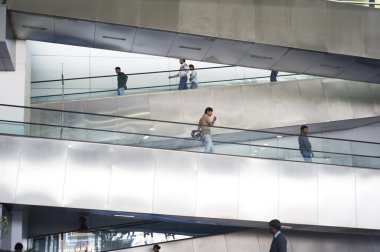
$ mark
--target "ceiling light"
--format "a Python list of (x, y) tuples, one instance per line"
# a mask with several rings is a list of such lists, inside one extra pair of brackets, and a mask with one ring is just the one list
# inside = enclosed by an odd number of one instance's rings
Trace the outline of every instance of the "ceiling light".
[(340, 69), (341, 67), (342, 66), (337, 66), (325, 64), (321, 64), (320, 66), (325, 67), (337, 69)]
[(33, 29), (38, 30), (43, 30), (43, 31), (47, 30), (47, 28), (32, 26), (26, 25), (22, 25), (23, 28)]
[(127, 39), (123, 38), (115, 37), (107, 36), (103, 36), (103, 38), (108, 39), (119, 40), (124, 41)]
[(266, 59), (271, 60), (274, 58), (272, 57), (265, 56), (255, 55), (251, 55), (251, 57), (261, 59)]
[(277, 134), (277, 138), (282, 138), (284, 136), (278, 135)]
[(112, 216), (116, 217), (131, 218), (135, 218), (135, 216), (131, 215), (130, 215), (117, 214)]
[(149, 138), (149, 136), (144, 136), (143, 139), (145, 140)]
[(148, 130), (152, 131), (155, 131), (155, 128), (151, 128)]
[(183, 46), (179, 46), (179, 48), (192, 50), (196, 50), (200, 51), (201, 49), (202, 48), (193, 47)]

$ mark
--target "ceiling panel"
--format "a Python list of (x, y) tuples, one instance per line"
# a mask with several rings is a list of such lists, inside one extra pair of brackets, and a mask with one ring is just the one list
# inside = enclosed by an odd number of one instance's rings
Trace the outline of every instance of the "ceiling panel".
[(41, 41), (50, 42), (55, 42), (54, 35), (54, 18), (46, 16), (41, 16), (29, 14), (14, 12), (13, 11), (11, 15), (15, 32), (18, 39), (25, 39)]
[(95, 22), (91, 22), (71, 19), (59, 18), (55, 18), (55, 31), (56, 43), (59, 43), (79, 46), (92, 47), (94, 42), (95, 32)]
[(132, 45), (136, 32), (136, 28), (132, 27), (117, 25), (107, 24), (101, 23), (97, 23), (96, 26), (95, 38), (95, 42), (94, 47), (99, 48), (116, 50), (125, 51), (131, 51)]
[(315, 63), (312, 67), (308, 69), (308, 70), (304, 73), (318, 76), (331, 77), (335, 77), (337, 76), (345, 70), (351, 65), (355, 63), (356, 59), (353, 57), (340, 55), (326, 54), (325, 53), (325, 57), (322, 58)]
[(352, 65), (338, 76), (338, 78), (345, 79), (361, 81), (367, 81), (373, 77), (377, 74), (380, 73), (380, 63), (374, 60), (368, 59), (358, 59), (355, 64)]
[(272, 69), (272, 68), (275, 64), (289, 49), (284, 47), (280, 47), (268, 45), (258, 44), (253, 44), (251, 48), (248, 52), (241, 60), (238, 64), (244, 66), (251, 67), (268, 69)]
[(168, 54), (169, 57), (183, 58), (202, 61), (211, 46), (215, 42), (215, 38), (199, 36), (183, 34), (177, 34)]
[(319, 52), (315, 52), (303, 50), (294, 49), (290, 49), (273, 67), (274, 69), (279, 70), (283, 70), (288, 72), (303, 73), (309, 68), (317, 61), (324, 57), (324, 54)]
[(226, 64), (236, 65), (240, 60), (249, 50), (252, 44), (246, 42), (227, 40), (221, 39), (217, 39), (213, 44), (210, 49), (205, 56), (204, 61), (217, 63)]
[(148, 29), (137, 28), (135, 38), (132, 47), (132, 52), (137, 53), (148, 54), (152, 55), (167, 56), (171, 45), (175, 37), (175, 33)]

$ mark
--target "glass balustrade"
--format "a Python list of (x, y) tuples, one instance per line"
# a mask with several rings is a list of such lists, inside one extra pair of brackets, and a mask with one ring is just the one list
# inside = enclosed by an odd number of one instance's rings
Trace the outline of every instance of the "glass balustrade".
[[(115, 96), (117, 95), (116, 89), (117, 83), (116, 74), (109, 76), (102, 76), (81, 78), (63, 79), (64, 86), (62, 90), (62, 80), (38, 81), (32, 82), (32, 92), (31, 103), (42, 103), (59, 101), (63, 100), (76, 100)], [(249, 85), (269, 82), (270, 76), (265, 76), (257, 77), (255, 73), (240, 67), (228, 66), (222, 67), (214, 67), (197, 69), (198, 75), (198, 88), (217, 87), (236, 85)], [(152, 72), (128, 74), (128, 88), (125, 94), (151, 93), (155, 92), (174, 91), (178, 89), (179, 78), (167, 78), (172, 75), (174, 75), (179, 71), (162, 71), (158, 72)], [(286, 81), (291, 80), (317, 78), (312, 76), (284, 73), (280, 73), (276, 80), (281, 81)]]
[[(195, 124), (180, 123), (165, 121), (77, 112), (6, 105), (0, 105), (1, 114), (0, 119), (0, 133), (4, 134), (43, 138), (60, 139), (110, 144), (183, 151), (198, 152), (204, 152), (204, 145), (202, 141), (191, 137), (191, 132), (199, 127)], [(215, 150), (214, 154), (228, 155), (246, 157), (304, 162), (298, 146), (298, 135), (272, 132), (221, 127), (211, 127)], [(380, 168), (380, 143), (365, 142), (321, 137), (309, 136), (314, 156), (310, 161), (316, 163), (373, 168)], [(31, 115), (30, 120), (26, 122), (7, 119), (12, 115), (21, 113)]]

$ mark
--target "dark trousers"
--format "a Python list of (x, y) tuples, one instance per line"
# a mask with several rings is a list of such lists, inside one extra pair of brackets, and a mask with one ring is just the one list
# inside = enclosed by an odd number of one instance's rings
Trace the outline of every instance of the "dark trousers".
[(304, 159), (305, 162), (312, 162), (312, 155), (311, 151), (307, 150), (301, 150), (301, 154)]
[(273, 70), (271, 71), (270, 82), (277, 82), (277, 79), (278, 71)]
[(178, 88), (178, 90), (186, 90), (187, 88), (187, 82), (188, 78), (186, 77), (180, 77), (180, 82)]

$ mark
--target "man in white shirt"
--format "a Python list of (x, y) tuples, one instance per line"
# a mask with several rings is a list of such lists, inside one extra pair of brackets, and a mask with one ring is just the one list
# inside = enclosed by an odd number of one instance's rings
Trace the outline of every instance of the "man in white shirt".
[(187, 60), (183, 59), (179, 59), (180, 65), (181, 63), (180, 69), (177, 75), (169, 76), (169, 78), (173, 78), (180, 77), (180, 84), (179, 82), (178, 90), (186, 90), (187, 88), (187, 84), (188, 76), (187, 76), (189, 69), (188, 65), (184, 62)]

